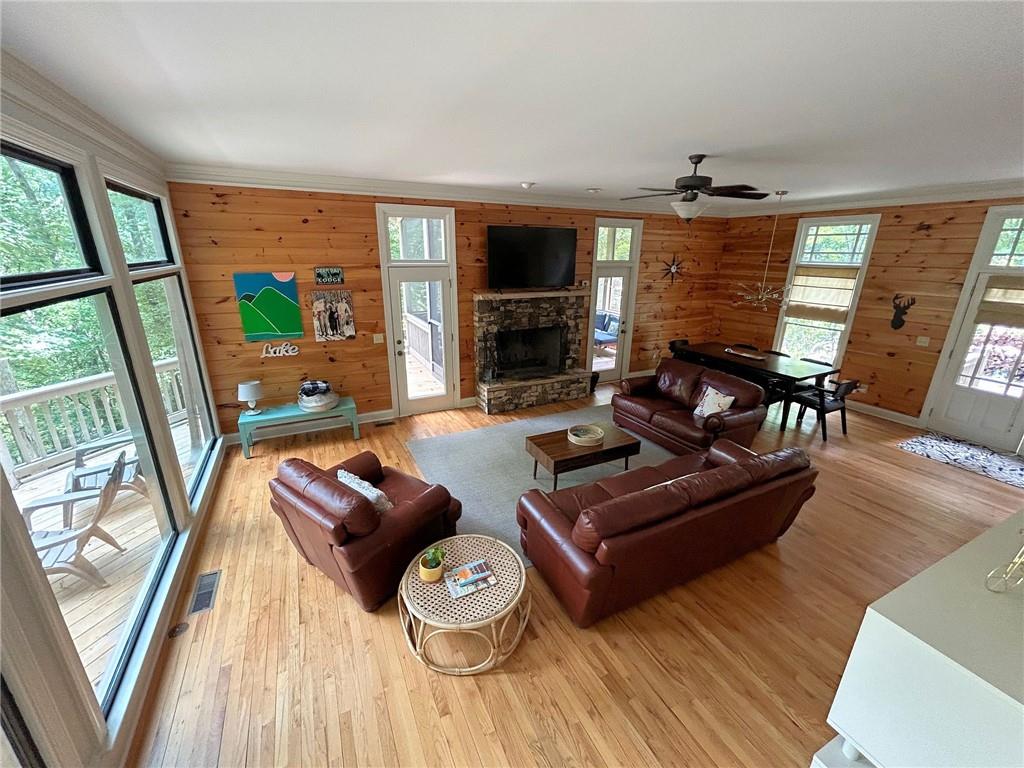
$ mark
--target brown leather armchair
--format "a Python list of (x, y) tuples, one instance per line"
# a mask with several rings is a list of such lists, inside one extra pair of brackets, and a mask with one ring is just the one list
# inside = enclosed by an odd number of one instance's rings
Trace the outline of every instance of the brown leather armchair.
[[(670, 358), (661, 361), (655, 374), (621, 381), (621, 393), (612, 397), (613, 417), (615, 424), (640, 434), (680, 454), (707, 449), (716, 439), (725, 438), (748, 448), (768, 413), (763, 404), (765, 393), (759, 385), (717, 370)], [(696, 416), (693, 412), (700, 402), (708, 386), (735, 398), (729, 409), (706, 417)]]
[[(442, 486), (430, 484), (391, 467), (382, 466), (374, 453), (367, 451), (328, 469), (321, 469), (301, 459), (287, 459), (279, 465), (277, 477), (270, 480), (271, 507), (281, 520), (290, 539), (305, 560), (326, 574), (353, 597), (366, 612), (375, 610), (394, 594), (409, 563), (419, 552), (438, 540), (455, 534), (462, 504)], [(336, 476), (339, 467), (349, 471), (382, 490), (395, 507), (381, 515), (369, 500), (338, 481)]]
[(707, 451), (676, 457), (656, 467), (641, 467), (591, 483), (548, 493), (535, 488), (521, 497), (516, 508), (522, 547), (575, 623), (582, 628), (776, 540), (791, 526), (803, 504), (813, 495), (816, 475), (804, 450), (792, 447), (761, 456), (728, 440), (719, 440)]

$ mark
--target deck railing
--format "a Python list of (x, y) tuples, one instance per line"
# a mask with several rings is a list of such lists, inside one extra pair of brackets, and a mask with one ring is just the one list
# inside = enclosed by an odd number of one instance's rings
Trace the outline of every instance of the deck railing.
[[(67, 461), (78, 446), (129, 429), (113, 371), (34, 389), (0, 396), (0, 434), (0, 462), (15, 486), (25, 478)], [(181, 371), (176, 357), (155, 362), (155, 368), (165, 409), (172, 424), (187, 419), (188, 409), (181, 378)]]
[(407, 352), (413, 355), (429, 368), (431, 356), (430, 335), (429, 325), (426, 320), (410, 313), (405, 313)]

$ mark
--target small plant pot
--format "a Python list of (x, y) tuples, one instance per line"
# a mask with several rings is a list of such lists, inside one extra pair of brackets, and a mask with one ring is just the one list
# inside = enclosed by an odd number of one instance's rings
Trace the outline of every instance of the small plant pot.
[(419, 565), (419, 574), (422, 581), (429, 583), (438, 582), (442, 578), (443, 563), (433, 568), (428, 567), (425, 563), (425, 558), (420, 558)]

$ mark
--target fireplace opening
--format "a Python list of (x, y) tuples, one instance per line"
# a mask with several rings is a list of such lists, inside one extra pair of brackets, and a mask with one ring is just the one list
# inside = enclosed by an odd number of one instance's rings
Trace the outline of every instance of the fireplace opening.
[(564, 371), (565, 360), (566, 328), (562, 326), (545, 327), (514, 330), (499, 330), (496, 335), (496, 378), (527, 379), (560, 373)]

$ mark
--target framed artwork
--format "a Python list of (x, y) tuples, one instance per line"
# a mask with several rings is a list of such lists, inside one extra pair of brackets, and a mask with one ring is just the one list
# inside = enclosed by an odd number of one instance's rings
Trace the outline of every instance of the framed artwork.
[(303, 336), (302, 321), (295, 272), (260, 272), (256, 273), (234, 273), (233, 279), (245, 340), (250, 342), (299, 338)]
[(351, 291), (329, 290), (311, 291), (311, 302), (315, 337), (316, 341), (336, 341), (356, 338)]
[(344, 270), (342, 267), (323, 267), (319, 266), (314, 268), (315, 285), (340, 285), (345, 283)]

